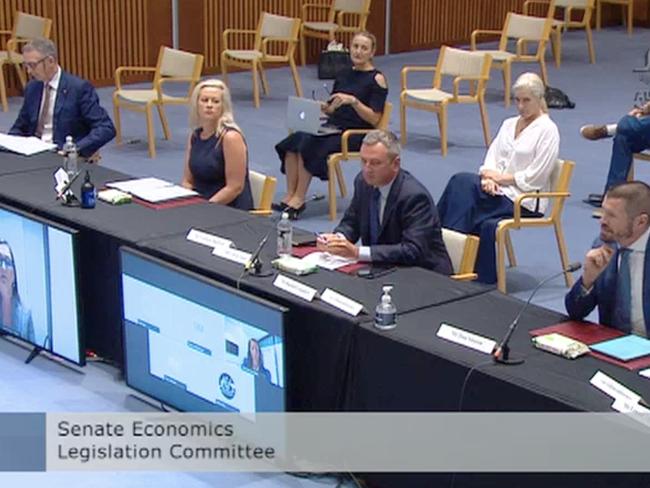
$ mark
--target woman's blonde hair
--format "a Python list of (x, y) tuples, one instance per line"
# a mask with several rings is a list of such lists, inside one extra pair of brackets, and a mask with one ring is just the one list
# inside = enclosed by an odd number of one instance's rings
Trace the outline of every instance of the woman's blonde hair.
[(519, 90), (523, 89), (529, 92), (540, 101), (543, 112), (548, 113), (548, 107), (544, 96), (545, 94), (545, 86), (540, 76), (532, 72), (526, 72), (519, 76), (513, 85), (512, 88), (513, 93)]
[(227, 86), (222, 80), (216, 79), (208, 79), (202, 81), (197, 84), (192, 93), (190, 100), (190, 107), (189, 122), (192, 129), (196, 129), (200, 127), (201, 123), (198, 110), (198, 103), (201, 90), (205, 88), (216, 88), (221, 90), (222, 96), (221, 101), (222, 113), (217, 125), (216, 132), (219, 136), (225, 128), (231, 128), (241, 132), (240, 127), (235, 123), (230, 92)]

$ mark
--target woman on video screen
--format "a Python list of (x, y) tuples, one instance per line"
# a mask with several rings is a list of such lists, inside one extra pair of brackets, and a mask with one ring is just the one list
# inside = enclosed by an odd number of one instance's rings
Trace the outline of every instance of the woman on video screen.
[(16, 271), (14, 261), (13, 253), (9, 244), (5, 241), (0, 241), (0, 314), (2, 327), (10, 333), (17, 335), (26, 340), (34, 343), (35, 339), (34, 329), (30, 310), (23, 306), (19, 295), (18, 288)]

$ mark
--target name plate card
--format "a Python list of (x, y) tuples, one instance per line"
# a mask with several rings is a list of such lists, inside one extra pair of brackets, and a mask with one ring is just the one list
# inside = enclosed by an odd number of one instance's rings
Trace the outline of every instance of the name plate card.
[(445, 323), (441, 323), (436, 335), (439, 337), (449, 341), (481, 352), (487, 354), (491, 354), (495, 348), (496, 344), (495, 341), (461, 329), (455, 327)]
[(622, 399), (632, 404), (638, 403), (641, 398), (640, 396), (599, 370), (590, 380), (590, 383), (597, 388), (616, 400)]
[(222, 246), (229, 247), (233, 247), (233, 241), (217, 236), (195, 229), (190, 229), (186, 237), (187, 240), (209, 247), (214, 248)]
[(218, 246), (213, 249), (212, 254), (214, 255), (233, 262), (244, 265), (248, 263), (251, 257), (251, 254), (243, 251), (223, 246)]
[(311, 302), (317, 293), (317, 290), (300, 282), (279, 274), (276, 278), (273, 283), (274, 286), (283, 290), (291, 294), (299, 297), (307, 301)]
[(327, 288), (321, 295), (321, 300), (331, 305), (340, 310), (353, 316), (357, 316), (363, 308), (363, 305), (331, 289)]

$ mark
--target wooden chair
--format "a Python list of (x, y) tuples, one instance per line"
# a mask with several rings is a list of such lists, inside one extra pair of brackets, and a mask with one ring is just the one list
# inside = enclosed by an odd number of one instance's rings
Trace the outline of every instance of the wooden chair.
[[(595, 64), (595, 54), (592, 35), (591, 24), (592, 13), (594, 9), (594, 0), (555, 0), (555, 8), (563, 8), (563, 20), (553, 19), (551, 33), (551, 39), (556, 68), (561, 66), (562, 33), (570, 29), (584, 29), (587, 41), (589, 60), (591, 64)], [(524, 3), (523, 12), (527, 16), (529, 12), (529, 8), (536, 4), (548, 5), (550, 0), (528, 0)], [(573, 12), (581, 11), (583, 16), (578, 20), (573, 20)]]
[(251, 214), (262, 215), (271, 215), (272, 213), (271, 205), (274, 198), (277, 182), (275, 177), (268, 176), (255, 171), (249, 170), (249, 180), (255, 209), (250, 211)]
[(603, 3), (613, 4), (621, 6), (621, 10), (623, 21), (627, 26), (628, 35), (632, 35), (633, 29), (634, 0), (596, 0), (596, 24), (597, 30), (601, 30), (601, 21), (602, 15), (601, 11)]
[[(508, 12), (503, 30), (474, 30), (471, 35), (471, 50), (476, 51), (477, 40), (478, 36), (500, 36), (498, 50), (477, 50), (488, 54), (492, 57), (492, 68), (501, 70), (503, 73), (506, 108), (510, 106), (511, 74), (511, 67), (513, 63), (538, 63), (540, 67), (541, 77), (545, 84), (548, 85), (547, 71), (544, 56), (552, 25), (552, 17), (534, 17)], [(537, 48), (534, 54), (528, 54), (527, 43), (532, 41), (537, 43)], [(516, 53), (508, 52), (508, 42), (511, 38), (516, 40)], [(553, 12), (553, 0), (550, 1), (549, 11)]]
[[(116, 88), (113, 94), (114, 118), (116, 129), (116, 144), (122, 144), (120, 110), (122, 108), (145, 113), (147, 122), (147, 133), (150, 158), (154, 158), (156, 154), (153, 117), (152, 110), (155, 105), (158, 112), (161, 122), (165, 139), (171, 139), (169, 125), (164, 110), (164, 105), (184, 105), (188, 104), (192, 92), (201, 75), (204, 56), (161, 46), (156, 67), (118, 67), (115, 72), (115, 80)], [(133, 72), (154, 72), (154, 77), (151, 89), (123, 89), (122, 84), (122, 73)], [(187, 93), (183, 96), (174, 96), (166, 94), (163, 88), (169, 83), (183, 83), (188, 85)]]
[[(268, 82), (264, 70), (264, 64), (288, 64), (291, 70), (297, 96), (302, 97), (303, 95), (300, 79), (295, 63), (294, 56), (300, 30), (301, 20), (297, 18), (286, 17), (262, 12), (256, 30), (228, 29), (223, 32), (223, 43), (224, 49), (221, 54), (221, 68), (224, 81), (228, 83), (228, 67), (232, 66), (252, 71), (254, 104), (257, 109), (260, 105), (258, 71), (261, 75), (262, 87), (265, 95), (269, 93)], [(233, 36), (254, 36), (252, 49), (231, 49)]]
[[(506, 251), (511, 268), (516, 266), (516, 260), (509, 233), (510, 230), (516, 230), (529, 227), (541, 227), (554, 226), (557, 244), (563, 269), (567, 268), (569, 264), (568, 254), (563, 234), (561, 219), (565, 201), (570, 195), (569, 191), (570, 183), (575, 163), (567, 160), (558, 160), (551, 176), (551, 192), (537, 192), (525, 193), (517, 197), (514, 203), (514, 218), (500, 220), (496, 230), (497, 266), (497, 287), (501, 292), (506, 293), (506, 280), (505, 257)], [(550, 198), (550, 205), (546, 216), (537, 218), (521, 217), (521, 202), (528, 199), (535, 199), (538, 198)], [(565, 272), (565, 279), (567, 287), (573, 286), (573, 279), (571, 273)]]
[(647, 161), (650, 162), (650, 152), (646, 151), (639, 153), (634, 153), (633, 156), (633, 161), (627, 176), (627, 181), (633, 181), (635, 177), (634, 168), (635, 160), (643, 161)]
[[(306, 38), (310, 37), (330, 41), (335, 40), (337, 34), (344, 33), (353, 33), (366, 30), (367, 19), (370, 12), (371, 0), (331, 0), (329, 5), (323, 4), (307, 3), (303, 5), (301, 14), (302, 24), (300, 32), (300, 46), (301, 64), (306, 65)], [(323, 11), (327, 11), (327, 18), (323, 22), (322, 17)], [(322, 14), (315, 18), (317, 12)]]
[[(402, 145), (406, 144), (407, 135), (406, 126), (406, 107), (434, 112), (437, 114), (440, 131), (442, 157), (447, 155), (447, 109), (450, 104), (467, 104), (474, 103), (479, 105), (485, 143), (488, 147), (491, 141), (488, 116), (484, 100), (485, 89), (490, 76), (491, 58), (489, 54), (473, 52), (442, 46), (436, 66), (404, 66), (401, 71), (400, 120), (400, 135)], [(412, 72), (426, 72), (431, 71), (435, 73), (432, 88), (418, 89), (408, 89), (407, 84), (407, 75)], [(441, 89), (443, 76), (453, 76), (453, 92), (449, 93)], [(460, 86), (462, 81), (469, 81), (469, 92), (461, 93)]]
[(443, 228), (442, 233), (443, 240), (448, 254), (451, 260), (454, 274), (449, 277), (453, 279), (465, 281), (474, 280), (479, 276), (474, 272), (478, 252), (479, 242), (479, 238), (470, 234), (466, 234), (449, 229)]
[(49, 38), (52, 23), (51, 19), (41, 17), (17, 11), (12, 31), (0, 30), (0, 36), (8, 38), (5, 45), (5, 50), (0, 51), (0, 100), (4, 112), (8, 111), (8, 104), (4, 74), (4, 65), (12, 65), (15, 67), (21, 86), (24, 88), (26, 84), (26, 75), (22, 68), (23, 58), (21, 52), (21, 45), (26, 43), (33, 39), (38, 37)]
[[(349, 151), (349, 138), (354, 135), (365, 135), (374, 129), (349, 129), (344, 131), (341, 137), (341, 147), (342, 149), (340, 153), (333, 153), (329, 155), (327, 160), (328, 170), (328, 184), (329, 216), (330, 220), (335, 220), (337, 215), (336, 200), (336, 182), (338, 182), (341, 197), (347, 196), (347, 190), (343, 173), (340, 165), (341, 161), (346, 161), (360, 158), (360, 153), (357, 151)], [(390, 116), (392, 112), (392, 104), (386, 101), (382, 115), (375, 129), (387, 130), (389, 124)]]

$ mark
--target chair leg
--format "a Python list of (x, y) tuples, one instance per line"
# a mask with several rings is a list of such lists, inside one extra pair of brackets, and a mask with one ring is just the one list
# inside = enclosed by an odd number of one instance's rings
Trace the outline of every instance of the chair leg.
[(228, 77), (227, 65), (227, 61), (225, 53), (222, 53), (221, 58), (221, 69), (223, 81), (227, 86), (229, 86)]
[(628, 182), (634, 180), (635, 171), (634, 170), (634, 160), (633, 160), (629, 170), (628, 172), (627, 179)]
[(149, 150), (149, 154), (150, 158), (155, 158), (156, 156), (155, 140), (153, 119), (152, 108), (151, 104), (147, 104), (145, 111), (146, 112), (147, 128), (147, 135)]
[(254, 104), (255, 108), (259, 108), (260, 104), (259, 88), (258, 71), (257, 62), (253, 62), (252, 70), (253, 86), (253, 92)]
[(482, 94), (479, 98), (479, 106), (483, 131), (484, 139), (486, 147), (489, 147), (491, 140), (489, 125), (489, 120), (484, 98)]
[(117, 145), (121, 145), (122, 141), (121, 121), (119, 105), (118, 106), (117, 96), (113, 95), (113, 119), (116, 131), (115, 141)]
[[(569, 261), (568, 254), (566, 246), (560, 221), (554, 221), (554, 225), (557, 243), (561, 261), (563, 269), (565, 269), (570, 265)], [(573, 286), (573, 278), (571, 273), (565, 272), (565, 280), (567, 288)]]
[(300, 40), (300, 58), (301, 64), (303, 67), (306, 63), (306, 38), (303, 33), (301, 33)]
[(507, 60), (503, 66), (503, 74), (505, 98), (505, 108), (509, 108), (511, 101), (510, 85), (511, 83), (511, 65)]
[(337, 211), (336, 204), (336, 194), (335, 185), (336, 173), (335, 166), (337, 162), (334, 156), (328, 158), (327, 162), (328, 168), (328, 195), (329, 217), (330, 220), (335, 220)]
[(553, 33), (551, 37), (552, 48), (555, 60), (555, 64), (557, 68), (560, 68), (561, 64), (562, 40), (562, 32), (561, 28), (556, 28)]
[(163, 130), (164, 137), (167, 141), (171, 138), (171, 134), (168, 121), (165, 113), (164, 108), (162, 105), (156, 105)]
[(627, 8), (627, 29), (628, 35), (632, 35), (633, 31), (633, 11), (632, 4), (628, 4), (627, 7), (623, 6), (622, 7), (623, 9)]
[(503, 293), (506, 293), (506, 285), (505, 252), (505, 238), (504, 234), (506, 230), (499, 226), (498, 225), (496, 232), (496, 253), (497, 285), (497, 289)]
[(262, 88), (264, 95), (268, 95), (270, 91), (268, 82), (264, 68), (262, 62), (259, 62), (258, 65), (262, 86)]
[(336, 175), (339, 187), (339, 191), (342, 198), (345, 198), (347, 195), (347, 190), (344, 176), (342, 171), (341, 164), (341, 159), (338, 159), (335, 166)]
[(6, 90), (5, 80), (4, 76), (3, 65), (0, 64), (0, 101), (2, 105), (3, 112), (8, 112), (8, 102)]
[(400, 142), (403, 147), (407, 141), (406, 126), (406, 107), (403, 101), (404, 100), (400, 100)]
[(547, 85), (548, 87), (548, 78), (546, 64), (543, 55), (540, 59), (539, 63), (540, 67), (541, 77), (546, 87)]
[(593, 44), (593, 40), (591, 28), (590, 26), (587, 26), (585, 30), (587, 39), (588, 50), (590, 63), (593, 64), (596, 62), (595, 57), (595, 52)]
[(290, 66), (293, 77), (296, 93), (298, 97), (303, 97), (303, 92), (300, 77), (294, 60), (292, 55), (289, 61)]
[(601, 29), (601, 6), (602, 8), (601, 0), (596, 0), (596, 27), (599, 32)]
[(509, 265), (511, 267), (517, 267), (517, 262), (515, 254), (513, 244), (512, 246), (511, 236), (509, 230), (504, 231), (505, 239), (505, 243), (507, 254)]
[(439, 125), (441, 145), (441, 153), (444, 158), (447, 154), (447, 106), (443, 103), (437, 113)]

